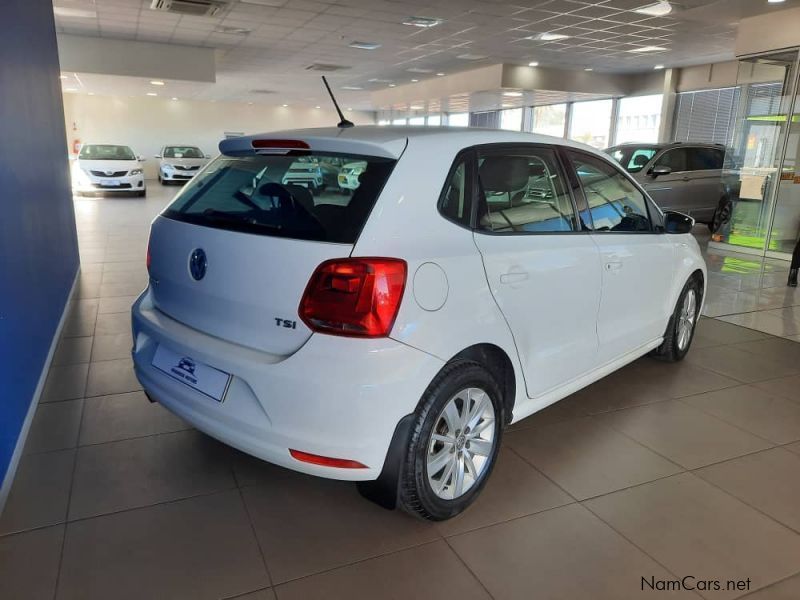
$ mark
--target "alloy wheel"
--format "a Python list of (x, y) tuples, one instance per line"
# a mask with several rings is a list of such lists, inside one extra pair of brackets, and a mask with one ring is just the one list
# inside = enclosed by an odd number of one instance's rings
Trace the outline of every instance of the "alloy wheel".
[(688, 289), (679, 313), (677, 330), (678, 336), (678, 346), (679, 350), (684, 351), (688, 346), (691, 339), (697, 316), (697, 292), (693, 289)]
[(489, 466), (493, 455), (495, 440), (495, 415), (494, 406), (490, 397), (482, 388), (466, 388), (453, 396), (447, 403), (437, 418), (428, 443), (426, 464), (428, 482), (435, 495), (444, 500), (453, 500), (462, 496), (478, 482)]

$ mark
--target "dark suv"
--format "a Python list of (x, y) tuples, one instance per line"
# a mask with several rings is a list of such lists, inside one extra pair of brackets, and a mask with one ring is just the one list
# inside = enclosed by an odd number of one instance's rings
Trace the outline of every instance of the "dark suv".
[(609, 148), (605, 151), (618, 161), (645, 189), (662, 210), (678, 211), (690, 215), (698, 222), (706, 224), (713, 233), (731, 218), (732, 204), (738, 196), (739, 178), (735, 174), (735, 166), (729, 157), (726, 163), (726, 149), (723, 145), (712, 144), (675, 142), (666, 144), (623, 144)]

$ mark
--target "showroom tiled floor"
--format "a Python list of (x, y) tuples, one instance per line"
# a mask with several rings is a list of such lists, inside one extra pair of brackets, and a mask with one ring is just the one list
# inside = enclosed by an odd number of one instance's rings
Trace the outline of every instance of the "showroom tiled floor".
[[(789, 600), (800, 596), (800, 344), (714, 319), (702, 319), (692, 351), (683, 364), (664, 364), (645, 358), (507, 430), (495, 473), (478, 502), (464, 514), (443, 524), (424, 523), (363, 501), (352, 484), (307, 477), (260, 462), (213, 441), (146, 400), (130, 370), (128, 309), (135, 294), (145, 285), (144, 248), (147, 224), (171, 194), (152, 185), (149, 199), (76, 200), (83, 264), (79, 293), (70, 313), (0, 526), (0, 597), (13, 599), (206, 598), (288, 599), (339, 598), (485, 598), (625, 600), (631, 598), (702, 597), (693, 593), (642, 591), (641, 579), (670, 580), (688, 575), (701, 579), (751, 580), (749, 600)], [(747, 591), (703, 593), (706, 598), (736, 598)]]

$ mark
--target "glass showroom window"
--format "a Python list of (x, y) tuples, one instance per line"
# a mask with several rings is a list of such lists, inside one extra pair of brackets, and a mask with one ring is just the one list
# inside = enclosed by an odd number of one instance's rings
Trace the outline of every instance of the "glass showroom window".
[(416, 117), (412, 117), (408, 120), (408, 124), (411, 125), (417, 126), (421, 125), (425, 125), (425, 117), (423, 116), (420, 116)]
[(454, 126), (465, 127), (469, 126), (469, 113), (454, 113), (448, 115), (448, 126)]
[(405, 118), (397, 118), (392, 121), (393, 126), (394, 125), (407, 125), (407, 119)]
[(584, 143), (599, 149), (609, 147), (610, 135), (611, 117), (613, 101), (609, 100), (590, 101), (574, 103), (572, 107), (571, 121), (569, 131), (569, 139)]
[(390, 124), (390, 120), (385, 119), (382, 119), (378, 120), (378, 125), (381, 126), (385, 126)]
[(441, 115), (437, 114), (435, 115), (429, 115), (427, 118), (427, 125), (432, 126), (440, 126), (441, 124)]
[(567, 104), (556, 104), (556, 105), (538, 106), (533, 108), (533, 123), (532, 132), (534, 133), (564, 138)]
[(522, 126), (522, 118), (523, 108), (514, 108), (512, 109), (507, 109), (500, 111), (500, 128), (505, 130), (520, 131)]
[(658, 139), (663, 98), (661, 94), (647, 96), (629, 97), (620, 100), (615, 143), (619, 144), (631, 142), (646, 143), (656, 143)]

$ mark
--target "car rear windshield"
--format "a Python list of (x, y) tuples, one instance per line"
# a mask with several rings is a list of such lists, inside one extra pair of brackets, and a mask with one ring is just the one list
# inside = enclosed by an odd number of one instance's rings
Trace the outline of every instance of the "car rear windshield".
[(91, 144), (82, 146), (79, 155), (79, 159), (94, 160), (135, 160), (136, 158), (132, 150), (128, 146), (112, 145), (106, 145)]
[(621, 146), (606, 150), (606, 153), (610, 155), (621, 164), (624, 169), (630, 173), (639, 173), (657, 153), (659, 149), (652, 147)]
[[(162, 213), (165, 217), (204, 226), (250, 233), (299, 239), (354, 244), (396, 162), (385, 158), (326, 153), (311, 153), (302, 156), (280, 155), (220, 156), (212, 162), (183, 188), (172, 204)], [(355, 183), (343, 169), (356, 162), (365, 166)]]

